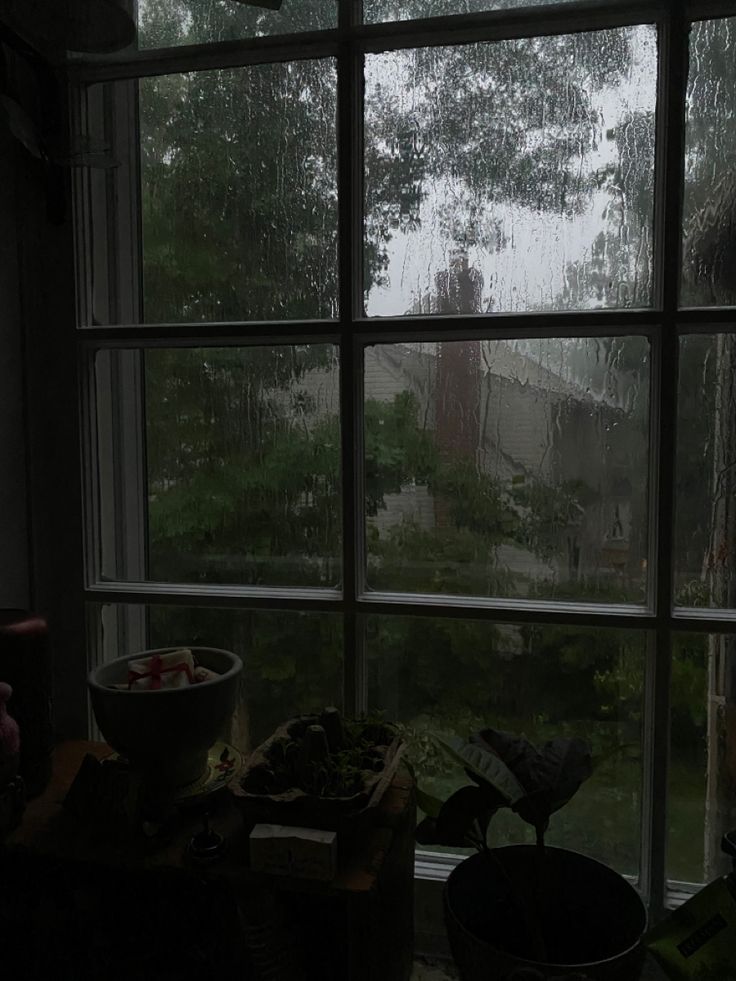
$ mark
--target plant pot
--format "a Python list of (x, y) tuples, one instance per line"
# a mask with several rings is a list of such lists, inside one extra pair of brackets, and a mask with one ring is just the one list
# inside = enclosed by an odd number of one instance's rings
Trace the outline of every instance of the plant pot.
[(374, 811), (393, 778), (400, 758), (403, 743), (392, 725), (367, 723), (363, 727), (362, 737), (374, 749), (376, 769), (362, 771), (360, 784), (347, 796), (327, 796), (306, 792), (294, 783), (275, 778), (274, 770), (284, 744), (290, 742), (300, 746), (309, 727), (320, 722), (321, 716), (302, 716), (284, 723), (249, 758), (238, 785), (231, 787), (249, 826), (259, 823), (278, 824), (337, 831), (341, 847), (360, 832), (360, 827), (369, 826)]
[[(444, 889), (445, 918), (451, 949), (463, 981), (506, 981), (518, 967), (533, 968), (546, 978), (578, 972), (593, 981), (638, 981), (646, 954), (639, 941), (646, 930), (647, 912), (636, 890), (621, 876), (603, 864), (577, 853), (547, 846), (545, 850), (544, 867), (539, 894), (539, 923), (546, 950), (545, 958), (535, 957), (523, 919), (514, 903), (509, 883), (495, 863), (482, 854), (472, 856), (453, 869)], [(516, 895), (534, 896), (539, 855), (535, 846), (517, 845), (493, 849), (513, 885)]]
[(140, 652), (102, 664), (89, 674), (88, 685), (92, 708), (101, 733), (110, 746), (127, 759), (131, 766), (141, 773), (148, 784), (163, 789), (177, 790), (198, 780), (206, 769), (208, 752), (230, 720), (235, 706), (242, 663), (239, 657), (231, 652), (205, 647), (190, 647), (198, 663), (214, 671), (217, 677), (195, 685), (157, 690), (119, 690), (110, 686), (127, 681), (130, 662), (158, 654), (165, 654), (180, 648), (167, 648)]

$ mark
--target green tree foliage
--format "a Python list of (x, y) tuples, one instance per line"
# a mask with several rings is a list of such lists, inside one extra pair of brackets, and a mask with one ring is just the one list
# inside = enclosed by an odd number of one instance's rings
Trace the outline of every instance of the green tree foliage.
[(332, 61), (306, 61), (231, 70), (167, 76), (141, 82), (141, 111), (145, 317), (148, 322), (303, 319), (334, 317), (337, 299), (336, 110), (335, 69)]
[(310, 394), (298, 386), (305, 373), (321, 369), (329, 379), (334, 372), (332, 348), (324, 345), (300, 346), (155, 350), (146, 354), (147, 434), (149, 493), (150, 574), (159, 579), (279, 585), (335, 585), (339, 577), (340, 505), (340, 430), (336, 415), (323, 415), (314, 424)]
[(436, 471), (438, 463), (437, 452), (429, 433), (418, 425), (419, 406), (415, 397), (409, 392), (401, 392), (389, 404), (373, 399), (367, 399), (365, 413), (365, 457), (366, 511), (369, 516), (375, 516), (379, 509), (385, 508), (385, 494), (390, 493), (399, 493), (403, 485), (413, 480), (421, 484), (427, 484)]

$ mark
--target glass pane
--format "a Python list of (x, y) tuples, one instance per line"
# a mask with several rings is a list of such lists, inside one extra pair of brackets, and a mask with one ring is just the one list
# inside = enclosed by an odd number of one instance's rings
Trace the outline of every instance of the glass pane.
[(102, 506), (101, 522), (103, 574), (113, 578), (195, 583), (336, 587), (341, 577), (340, 425), (338, 420), (339, 374), (336, 348), (326, 344), (294, 347), (159, 349), (144, 351), (104, 351), (97, 354), (99, 468)]
[(728, 635), (687, 634), (675, 637), (671, 693), (672, 701), (668, 874), (671, 880), (701, 884), (730, 871), (730, 862), (721, 854), (720, 843), (723, 834), (736, 828), (736, 772), (733, 748), (736, 743), (736, 637)]
[[(548, 843), (574, 848), (615, 866), (621, 873), (639, 874), (642, 699), (646, 635), (636, 632), (566, 627), (521, 626), (464, 620), (387, 617), (371, 617), (368, 621), (367, 667), (369, 708), (383, 710), (387, 718), (400, 720), (406, 726), (410, 758), (417, 771), (419, 786), (440, 797), (469, 782), (436, 745), (433, 735), (464, 737), (486, 726), (524, 734), (536, 744), (558, 736), (579, 737), (591, 743), (595, 772), (569, 804), (551, 817)], [(533, 832), (513, 813), (500, 811), (491, 822), (490, 839), (493, 844), (534, 840)]]
[(655, 28), (641, 26), (602, 32), (388, 52), (366, 57), (365, 303), (368, 316), (644, 307), (652, 301), (652, 235), (657, 49)]
[(736, 335), (722, 334), (711, 336), (691, 335), (681, 339), (679, 392), (675, 558), (676, 576), (676, 602), (683, 606), (736, 607), (736, 565), (734, 561), (734, 544), (736, 540)]
[(691, 39), (685, 168), (683, 278), (682, 302), (687, 306), (736, 305), (736, 191), (733, 178), (733, 160), (736, 153), (736, 18), (700, 22), (693, 25)]
[(337, 311), (336, 70), (330, 59), (148, 78), (140, 82), (140, 106), (144, 307), (146, 322), (303, 319), (333, 318)]
[(139, 45), (142, 49), (225, 41), (252, 37), (335, 28), (337, 21), (337, 0), (283, 0), (279, 10), (269, 8), (279, 7), (277, 0), (227, 0), (138, 0)]
[(369, 585), (375, 589), (504, 597), (643, 603), (646, 593), (648, 524), (649, 344), (643, 337), (624, 338), (454, 341), (428, 344), (378, 345), (366, 348), (366, 511)]
[(174, 606), (105, 605), (91, 608), (97, 640), (91, 663), (101, 663), (142, 649), (175, 646), (210, 646), (232, 651), (242, 658), (241, 699), (235, 715), (232, 738), (245, 752), (254, 749), (282, 722), (297, 715), (318, 710), (327, 705), (343, 706), (343, 637), (342, 618), (335, 614), (296, 612), (272, 612)]

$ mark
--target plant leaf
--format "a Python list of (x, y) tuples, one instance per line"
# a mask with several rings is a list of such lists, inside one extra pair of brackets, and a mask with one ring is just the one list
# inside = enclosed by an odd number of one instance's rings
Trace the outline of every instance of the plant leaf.
[(525, 789), (512, 771), (498, 755), (489, 748), (472, 742), (455, 746), (439, 737), (436, 737), (438, 743), (448, 755), (473, 775), (492, 787), (500, 794), (503, 804), (512, 806), (525, 796)]
[(580, 786), (592, 773), (591, 749), (583, 740), (559, 738), (546, 742), (541, 750), (537, 750), (525, 737), (519, 737), (497, 730), (487, 729), (473, 737), (473, 742), (477, 747), (497, 754), (515, 775), (525, 792), (519, 800), (512, 804), (512, 808), (526, 821), (542, 831), (546, 830), (550, 815), (559, 809), (572, 798)]
[(473, 786), (464, 786), (454, 793), (442, 804), (439, 814), (436, 818), (428, 817), (419, 824), (415, 833), (416, 841), (421, 844), (437, 844), (453, 847), (466, 847), (477, 844), (472, 833), (478, 824), (484, 840), (491, 817), (497, 809), (489, 800), (489, 796), (483, 787)]
[(497, 808), (490, 808), (482, 788), (475, 786), (464, 786), (451, 795), (443, 805), (436, 823), (440, 844), (458, 847), (468, 846), (469, 837), (477, 821), (480, 826), (484, 839), (490, 818)]
[(6, 95), (0, 95), (0, 106), (13, 136), (35, 157), (41, 160), (44, 156), (41, 147), (41, 143), (36, 125), (28, 113), (13, 99)]
[(423, 811), (427, 817), (436, 819), (439, 815), (443, 802), (438, 798), (431, 795), (417, 787), (416, 790), (416, 799), (417, 807)]
[(435, 818), (427, 817), (418, 824), (414, 836), (416, 842), (421, 845), (430, 845), (439, 844), (437, 827)]

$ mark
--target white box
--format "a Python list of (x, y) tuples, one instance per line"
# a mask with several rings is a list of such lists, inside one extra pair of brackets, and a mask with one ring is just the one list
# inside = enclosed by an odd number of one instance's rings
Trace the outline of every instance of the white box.
[(307, 879), (330, 881), (334, 878), (337, 870), (337, 837), (336, 832), (269, 824), (257, 824), (250, 835), (250, 867), (255, 871)]

